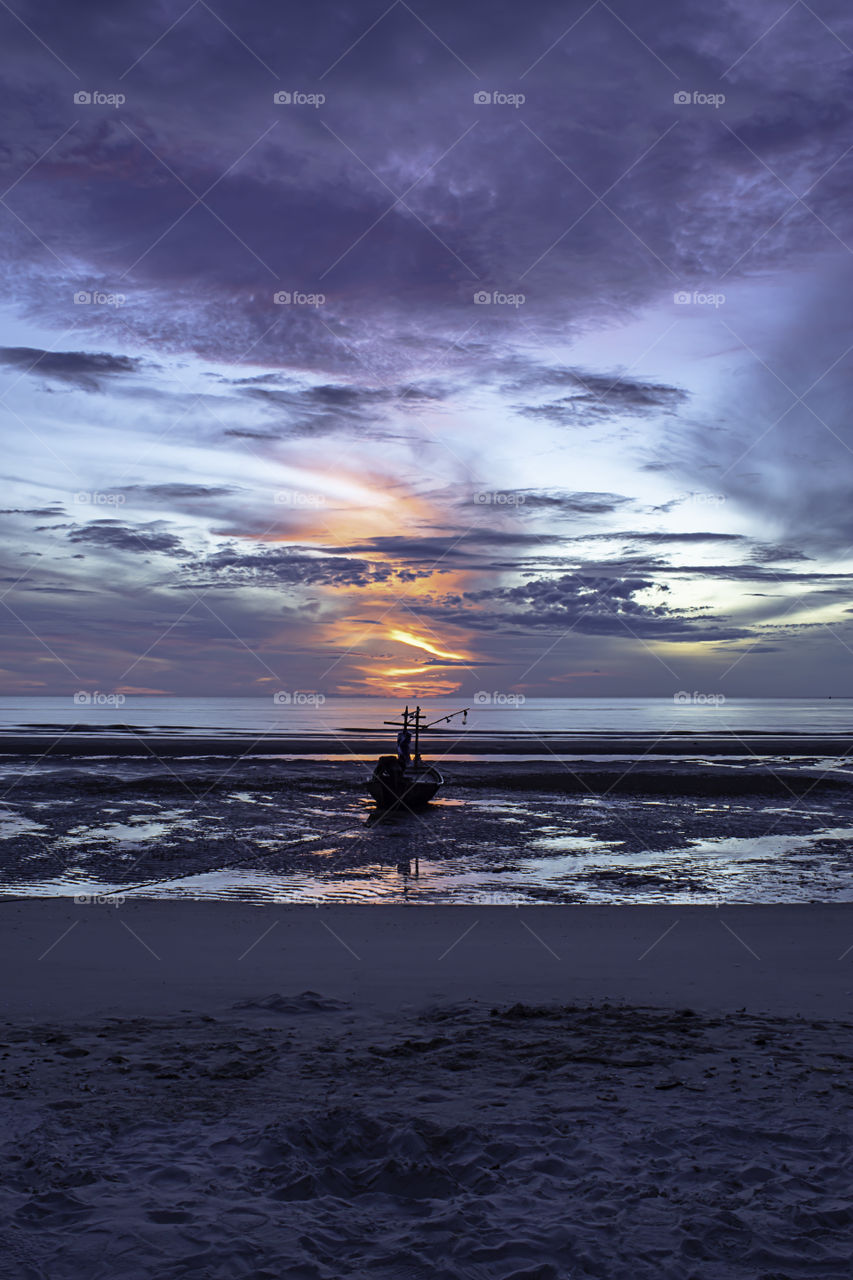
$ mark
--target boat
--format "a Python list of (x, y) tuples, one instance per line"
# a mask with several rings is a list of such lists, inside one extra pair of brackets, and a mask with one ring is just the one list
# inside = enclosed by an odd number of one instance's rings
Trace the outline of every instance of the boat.
[[(467, 719), (468, 708), (441, 717), (431, 723), (422, 723), (423, 713), (418, 705), (412, 712), (407, 705), (401, 715), (401, 720), (383, 722), (398, 728), (398, 754), (380, 756), (368, 783), (368, 789), (379, 809), (402, 808), (410, 811), (421, 809), (433, 799), (444, 781), (443, 774), (434, 766), (424, 763), (419, 750), (419, 736), (421, 732), (443, 722), (448, 722), (457, 715), (463, 715), (463, 724)], [(414, 727), (414, 753), (411, 757), (408, 750), (412, 736), (409, 725)]]
[(420, 809), (433, 799), (444, 780), (442, 774), (433, 766), (413, 765), (401, 767), (397, 755), (387, 755), (379, 757), (367, 787), (379, 807), (386, 808), (399, 806), (409, 809)]

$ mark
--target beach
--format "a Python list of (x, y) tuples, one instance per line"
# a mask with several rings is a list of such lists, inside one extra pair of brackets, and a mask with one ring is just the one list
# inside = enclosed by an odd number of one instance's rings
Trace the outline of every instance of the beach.
[(366, 788), (372, 759), (105, 757), (33, 760), (9, 756), (0, 761), (0, 895), (29, 896), (124, 893), (135, 896), (252, 901), (258, 904), (337, 902), (502, 905), (849, 901), (853, 895), (853, 774), (845, 757), (704, 757), (585, 756), (537, 758), (528, 754), (514, 759), (448, 757), (439, 761), (445, 784), (426, 812), (377, 815)]
[(0, 750), (0, 891), (2, 1146), (0, 1273), (22, 1280), (279, 1280), (580, 1280), (796, 1280), (849, 1274), (853, 988), (853, 780), (844, 735), (769, 731), (746, 734), (449, 735), (428, 748), (445, 779), (439, 796), (421, 813), (376, 813), (365, 786), (382, 739), (254, 736), (174, 730), (60, 731), (50, 738), (18, 728)]
[(203, 1001), (206, 1011), (222, 1012), (237, 1001), (281, 988), (289, 993), (309, 989), (388, 1012), (431, 1002), (602, 1001), (675, 1008), (688, 1005), (714, 1014), (744, 1008), (773, 1015), (841, 1018), (853, 1013), (853, 904), (692, 907), (564, 907), (254, 906), (241, 903), (42, 899), (0, 901), (4, 972), (16, 974), (2, 994), (2, 1012), (12, 1018), (177, 1014)]
[(0, 1280), (825, 1280), (853, 1277), (853, 368), (853, 7), (838, 0), (732, 5), (624, 2), (271, 4), (182, 0), (142, 6), (0, 0), (7, 126), (0, 155), (5, 294), (0, 364), (4, 433), (0, 631)]
[(0, 903), (4, 973), (15, 975), (3, 991), (3, 1274), (30, 1278), (235, 1276), (524, 1277), (795, 1277), (847, 1275), (851, 1219), (848, 1190), (853, 908), (845, 905), (734, 907), (262, 907), (220, 902), (82, 902), (35, 900)]

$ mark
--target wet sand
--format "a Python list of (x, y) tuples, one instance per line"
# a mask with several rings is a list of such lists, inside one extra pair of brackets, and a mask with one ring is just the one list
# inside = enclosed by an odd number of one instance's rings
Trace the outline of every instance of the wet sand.
[[(146, 752), (140, 756), (0, 758), (0, 893), (38, 895), (122, 890), (159, 896), (243, 898), (252, 902), (314, 901), (457, 903), (779, 902), (847, 900), (853, 895), (853, 771), (844, 757), (571, 756), (567, 758), (449, 757), (441, 763), (445, 782), (436, 801), (420, 814), (393, 813), (377, 821), (366, 787), (373, 758), (193, 757), (163, 760)], [(416, 857), (421, 875), (409, 874)]]
[(37, 896), (115, 891), (155, 896), (240, 898), (257, 903), (334, 901), (503, 904), (777, 902), (846, 900), (853, 894), (853, 774), (843, 761), (803, 757), (795, 761), (612, 759), (562, 762), (456, 761), (443, 766), (446, 780), (438, 799), (420, 814), (391, 813), (378, 820), (365, 788), (370, 766), (357, 761), (195, 759), (165, 763), (149, 758), (0, 762), (0, 894)]

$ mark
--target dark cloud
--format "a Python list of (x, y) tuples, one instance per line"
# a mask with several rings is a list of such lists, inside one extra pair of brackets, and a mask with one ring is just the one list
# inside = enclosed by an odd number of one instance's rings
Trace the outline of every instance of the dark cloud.
[(794, 547), (768, 543), (755, 546), (750, 550), (750, 558), (753, 562), (763, 564), (805, 562), (815, 559), (799, 549)]
[(322, 585), (342, 587), (361, 587), (394, 579), (412, 580), (417, 576), (416, 572), (399, 568), (394, 565), (368, 561), (344, 554), (336, 555), (307, 552), (303, 549), (285, 548), (263, 549), (251, 551), (226, 548), (201, 560), (187, 563), (184, 568), (190, 574), (196, 590), (209, 584), (221, 587)]
[(138, 372), (142, 364), (140, 360), (126, 356), (102, 353), (46, 351), (42, 349), (24, 347), (0, 347), (0, 365), (20, 369), (39, 378), (69, 383), (88, 391), (98, 390), (102, 378)]
[(635, 531), (617, 532), (610, 535), (603, 535), (635, 542), (643, 542), (651, 544), (674, 544), (698, 542), (743, 542), (747, 540), (745, 535), (740, 534), (697, 530), (691, 531), (668, 532), (664, 531), (651, 532)]
[(515, 505), (523, 511), (545, 511), (553, 515), (590, 515), (609, 514), (630, 503), (633, 499), (613, 493), (540, 491), (528, 489), (498, 490), (493, 499), (496, 505)]
[[(531, 326), (560, 335), (628, 314), (686, 284), (704, 285), (744, 255), (741, 272), (789, 261), (795, 236), (801, 250), (826, 240), (817, 218), (793, 202), (781, 182), (754, 158), (817, 178), (846, 148), (852, 114), (843, 69), (836, 61), (814, 76), (831, 35), (806, 14), (796, 59), (763, 42), (761, 57), (742, 57), (779, 17), (764, 3), (722, 15), (693, 0), (661, 0), (641, 13), (635, 6), (539, 3), (523, 12), (479, 1), (460, 9), (443, 0), (429, 4), (428, 29), (401, 5), (388, 14), (301, 9), (286, 48), (268, 3), (225, 4), (222, 26), (200, 5), (183, 14), (121, 12), (97, 35), (93, 19), (70, 30), (64, 6), (51, 0), (28, 16), (69, 65), (96, 78), (128, 56), (127, 105), (119, 112), (75, 109), (66, 70), (7, 14), (2, 24), (10, 53), (10, 172), (21, 173), (53, 143), (53, 150), (9, 199), (22, 222), (9, 227), (19, 282), (28, 263), (46, 264), (45, 243), (66, 248), (69, 278), (83, 272), (90, 287), (126, 276), (122, 323), (166, 350), (190, 350), (284, 367), (389, 367), (431, 347), (455, 363)], [(684, 393), (663, 383), (578, 371), (567, 379), (572, 394), (521, 408), (562, 421), (593, 420), (602, 412), (645, 416), (679, 405)], [(810, 194), (811, 206), (842, 240), (850, 232), (841, 171), (833, 170)], [(271, 96), (279, 80), (322, 85), (328, 99), (322, 110), (276, 110)], [(721, 111), (674, 108), (672, 87), (695, 79), (728, 95)], [(472, 93), (482, 83), (522, 88), (528, 97), (523, 111), (476, 108)], [(475, 307), (472, 295), (482, 285), (525, 292), (524, 307)], [(324, 292), (321, 307), (275, 307), (271, 296), (279, 288)], [(29, 279), (33, 304), (56, 311), (56, 284)], [(103, 309), (75, 307), (77, 324), (103, 328)], [(835, 32), (849, 31), (849, 16), (831, 3), (824, 18)], [(25, 109), (26, 87), (42, 84), (39, 114)], [(209, 197), (192, 209), (183, 183)], [(785, 27), (803, 26), (796, 12)]]
[(92, 547), (143, 554), (155, 552), (177, 552), (183, 549), (179, 538), (164, 531), (161, 522), (153, 522), (132, 526), (113, 519), (107, 519), (93, 522), (83, 527), (75, 528), (66, 536), (71, 543), (83, 543)]
[(604, 375), (566, 371), (563, 381), (570, 389), (568, 394), (547, 402), (534, 405), (518, 405), (516, 411), (524, 416), (543, 419), (560, 425), (575, 426), (593, 425), (618, 417), (646, 417), (654, 413), (673, 413), (688, 400), (687, 393), (678, 387), (644, 382), (629, 378), (612, 379)]
[(228, 429), (223, 432), (223, 436), (227, 438), (254, 440), (275, 440), (279, 439), (279, 434), (274, 431), (267, 431), (248, 429)]
[(9, 508), (0, 510), (0, 515), (24, 515), (42, 518), (45, 517), (54, 517), (61, 516), (65, 514), (63, 507), (58, 505), (54, 506), (41, 508)]
[(759, 565), (743, 564), (720, 564), (716, 565), (699, 565), (673, 566), (673, 572), (689, 577), (694, 577), (700, 581), (704, 578), (716, 578), (734, 581), (776, 583), (782, 584), (789, 583), (812, 584), (816, 589), (824, 581), (853, 582), (853, 572), (800, 571), (774, 570)]
[(210, 486), (187, 483), (168, 483), (124, 485), (117, 492), (130, 495), (135, 495), (170, 502), (180, 502), (184, 500), (206, 499), (231, 495), (240, 491), (232, 486)]
[(749, 542), (748, 536), (741, 534), (699, 530), (691, 531), (660, 531), (618, 530), (594, 532), (574, 536), (568, 535), (565, 540), (575, 543), (617, 541), (655, 545), (677, 544), (699, 542)]
[(519, 531), (484, 528), (462, 528), (455, 532), (425, 536), (382, 535), (353, 544), (348, 548), (335, 548), (340, 552), (346, 551), (387, 556), (399, 563), (458, 567), (462, 561), (475, 565), (492, 564), (495, 553), (502, 549), (519, 552), (526, 549), (534, 550), (542, 547), (544, 542), (554, 542), (562, 539), (551, 537), (545, 540), (540, 536)]
[(473, 627), (488, 629), (521, 629), (574, 630), (581, 634), (618, 636), (672, 641), (727, 640), (749, 636), (749, 630), (724, 625), (717, 619), (704, 615), (697, 617), (680, 616), (663, 602), (650, 603), (637, 597), (651, 589), (664, 590), (650, 578), (627, 577), (581, 574), (567, 574), (557, 578), (535, 579), (514, 587), (488, 589), (464, 593), (465, 599), (477, 605), (484, 603), (504, 605), (503, 611), (466, 611), (466, 622)]
[[(296, 386), (290, 380), (271, 375), (236, 381), (232, 384), (241, 395), (276, 416), (282, 423), (282, 434), (310, 437), (346, 431), (377, 437), (380, 423), (388, 422), (393, 411), (411, 411), (446, 398), (450, 391), (438, 384), (383, 387), (357, 384), (327, 384), (308, 386)], [(225, 433), (247, 438), (267, 438), (265, 433), (250, 431), (229, 431)]]

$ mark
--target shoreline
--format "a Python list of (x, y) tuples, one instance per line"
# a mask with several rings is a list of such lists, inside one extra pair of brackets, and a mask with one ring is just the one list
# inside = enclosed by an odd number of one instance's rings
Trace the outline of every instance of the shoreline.
[[(95, 895), (151, 884), (153, 896), (313, 904), (318, 901), (373, 905), (416, 901), (421, 905), (644, 904), (784, 903), (848, 901), (853, 870), (853, 780), (847, 759), (741, 760), (648, 759), (516, 761), (483, 758), (442, 764), (445, 786), (421, 814), (377, 813), (365, 787), (369, 771), (361, 761), (280, 760), (265, 758), (160, 761), (148, 758), (7, 761), (1, 765), (7, 796), (0, 808), (0, 877), (5, 892), (29, 898), (86, 893)], [(420, 859), (420, 875), (411, 876), (411, 860)]]
[(17, 973), (0, 998), (0, 1017), (26, 1020), (171, 1015), (187, 1009), (221, 1013), (242, 1000), (306, 991), (386, 1011), (460, 1001), (574, 1005), (605, 1001), (634, 1007), (689, 1008), (707, 1013), (748, 1011), (787, 1016), (849, 1017), (853, 1008), (853, 903), (677, 905), (436, 906), (323, 904), (254, 906), (240, 902), (126, 900), (122, 905), (78, 904), (68, 899), (0, 899), (0, 953), (6, 973)]
[[(592, 755), (719, 756), (846, 756), (853, 753), (853, 734), (750, 733), (709, 734), (678, 732), (659, 734), (586, 734), (580, 735), (544, 733), (540, 735), (452, 735), (422, 738), (425, 757), (437, 759), (459, 756), (504, 755), (557, 756)], [(308, 757), (342, 753), (369, 758), (392, 751), (393, 745), (386, 735), (372, 737), (337, 735), (275, 735), (262, 733), (251, 735), (180, 735), (138, 731), (125, 736), (68, 731), (61, 733), (0, 734), (0, 756), (85, 757), (140, 757), (267, 756)]]

